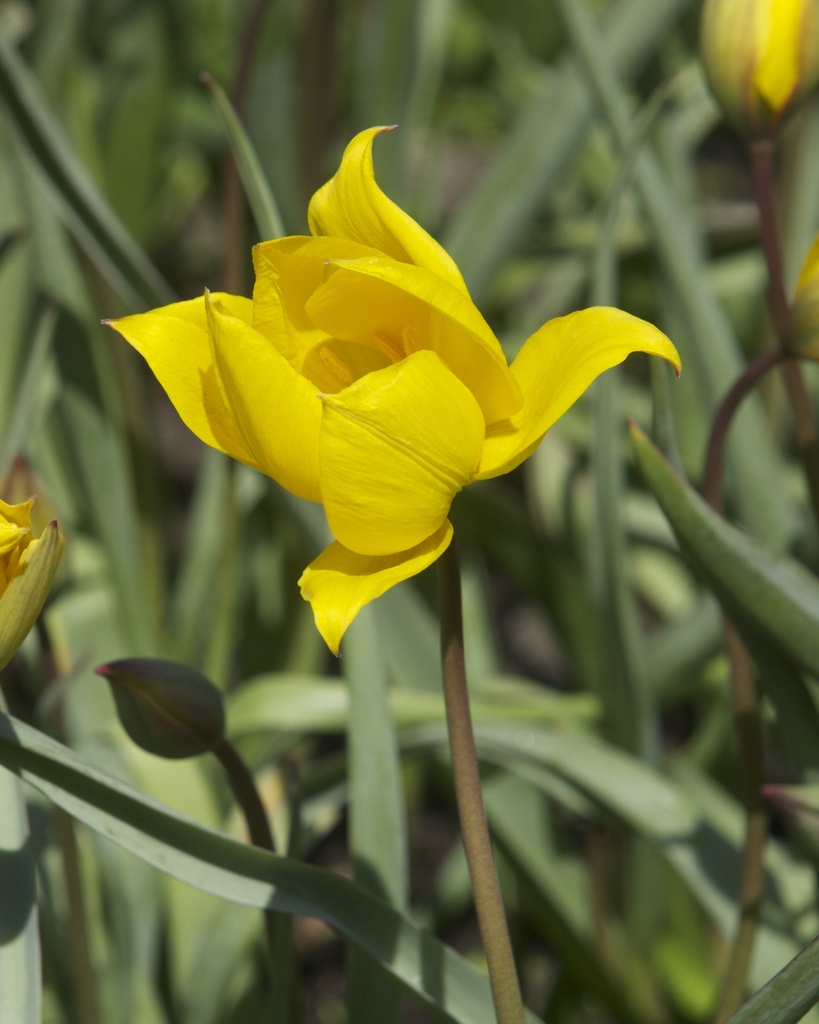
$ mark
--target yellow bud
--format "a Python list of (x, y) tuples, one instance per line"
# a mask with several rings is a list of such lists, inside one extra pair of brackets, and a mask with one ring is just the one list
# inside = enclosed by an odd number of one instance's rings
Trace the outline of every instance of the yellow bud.
[(711, 87), (728, 118), (744, 134), (757, 138), (772, 136), (782, 116), (819, 84), (819, 0), (706, 0), (703, 9), (701, 27), (701, 55)]
[(814, 241), (801, 271), (794, 300), (788, 340), (790, 349), (805, 358), (819, 361), (819, 234)]
[(22, 643), (40, 613), (52, 584), (63, 549), (64, 542), (55, 521), (49, 522), (38, 541), (31, 538), (30, 513), (34, 498), (20, 504), (12, 506), (0, 500), (0, 670), (6, 665)]

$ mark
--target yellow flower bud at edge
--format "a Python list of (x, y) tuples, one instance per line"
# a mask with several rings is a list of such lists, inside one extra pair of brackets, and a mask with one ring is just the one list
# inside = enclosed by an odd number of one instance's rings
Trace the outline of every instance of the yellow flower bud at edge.
[(64, 547), (64, 540), (55, 520), (44, 529), (39, 540), (29, 542), (20, 555), (13, 574), (7, 584), (0, 600), (0, 669), (6, 666), (25, 639), (41, 611), (50, 590)]

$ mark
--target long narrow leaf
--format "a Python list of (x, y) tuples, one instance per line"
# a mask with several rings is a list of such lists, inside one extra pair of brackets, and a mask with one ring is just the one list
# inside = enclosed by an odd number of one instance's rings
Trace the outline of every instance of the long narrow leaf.
[[(364, 608), (347, 634), (343, 668), (349, 686), (350, 710), (347, 727), (350, 792), (350, 850), (355, 881), (402, 911), (406, 911), (408, 900), (408, 872), (404, 802), (400, 771), (400, 756), (388, 698), (387, 662), (371, 608)], [(360, 954), (352, 956), (347, 985), (349, 1019), (366, 1024), (389, 1024), (401, 1019), (402, 995), (391, 979), (376, 971)]]
[(145, 301), (160, 304), (173, 301), (173, 293), (108, 205), (74, 155), (66, 137), (44, 100), (33, 76), (20, 56), (0, 38), (0, 106), (10, 127), (14, 130), (45, 174), (91, 236)]
[(633, 425), (632, 434), (639, 464), (647, 483), (665, 512), (683, 548), (732, 616), (738, 616), (738, 626), (748, 625), (774, 645), (796, 665), (815, 674), (819, 673), (819, 582), (796, 561), (773, 550), (760, 541), (734, 527), (708, 507), (637, 427)]
[[(684, 362), (696, 376), (697, 389), (707, 409), (713, 411), (720, 397), (742, 371), (741, 355), (728, 319), (709, 282), (694, 222), (672, 190), (654, 153), (646, 151), (637, 160), (635, 174), (654, 233), (658, 250), (684, 310), (691, 338), (678, 338)], [(729, 448), (744, 516), (755, 532), (774, 543), (783, 542), (791, 526), (790, 513), (781, 487), (771, 486), (780, 472), (759, 403), (752, 398), (742, 409)], [(617, 69), (585, 0), (559, 0), (566, 25), (596, 95), (597, 102), (620, 147), (627, 153), (636, 133), (628, 112), (628, 101), (619, 82)]]
[[(481, 299), (502, 262), (534, 218), (536, 211), (570, 166), (588, 132), (592, 120), (593, 103), (587, 83), (574, 62), (566, 61), (532, 101), (502, 146), (478, 189), (461, 205), (444, 242), (446, 248), (458, 262), (475, 298)], [(634, 77), (686, 5), (684, 0), (623, 0), (610, 9), (606, 22), (606, 41), (611, 60), (620, 75)]]
[[(436, 1010), (444, 1020), (465, 1024), (493, 1024), (494, 1016), (488, 980), (476, 968), (370, 893), (340, 876), (236, 842), (197, 825), (97, 769), (74, 752), (11, 717), (0, 714), (0, 763), (46, 794), (58, 806), (155, 867), (206, 892), (245, 905), (320, 918), (382, 964), (420, 1000)], [(536, 1024), (537, 1018), (527, 1013), (528, 1024)]]
[(211, 96), (221, 119), (235, 158), (241, 180), (262, 240), (280, 238), (286, 233), (279, 210), (268, 184), (255, 151), (246, 132), (223, 89), (210, 74), (204, 73), (201, 77)]
[(809, 1009), (819, 1001), (819, 937), (810, 944), (766, 985), (752, 996), (730, 1019), (725, 1024), (795, 1024), (802, 1019)]
[[(39, 1024), (41, 1017), (40, 949), (35, 896), (35, 868), (22, 789), (18, 780), (8, 772), (0, 770), (0, 905), (3, 909), (0, 919), (0, 1019), (18, 1024)], [(0, 696), (0, 709), (5, 706)]]

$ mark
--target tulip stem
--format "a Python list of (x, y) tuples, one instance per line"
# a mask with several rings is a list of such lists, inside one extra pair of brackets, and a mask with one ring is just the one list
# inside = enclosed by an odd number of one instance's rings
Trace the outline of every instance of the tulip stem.
[[(757, 927), (764, 874), (764, 854), (767, 832), (767, 822), (762, 796), (764, 777), (764, 746), (757, 697), (750, 658), (736, 630), (727, 617), (723, 615), (723, 628), (730, 669), (731, 694), (739, 741), (739, 762), (746, 818), (746, 831), (743, 849), (739, 896), (740, 918), (731, 947), (714, 1024), (722, 1024), (741, 1004)], [(722, 464), (728, 428), (740, 403), (764, 374), (787, 356), (778, 346), (764, 350), (749, 364), (722, 401), (713, 420), (707, 451), (703, 492), (705, 499), (716, 512), (723, 513)]]
[[(225, 770), (231, 790), (244, 816), (251, 841), (253, 845), (272, 852), (276, 852), (265, 809), (251, 772), (233, 744), (225, 737), (211, 750)], [(281, 1019), (277, 1007), (288, 1004), (290, 958), (288, 954), (289, 939), (285, 929), (278, 927), (277, 916), (273, 911), (263, 911), (271, 977), (271, 1020)], [(277, 991), (277, 983), (281, 986), (282, 991)], [(278, 977), (284, 971), (285, 977)]]
[[(771, 307), (778, 349), (782, 352), (787, 351), (790, 309), (785, 283), (781, 246), (776, 210), (772, 139), (763, 138), (752, 141), (750, 148), (755, 196), (760, 216), (760, 236), (768, 270)], [(819, 443), (812, 413), (810, 400), (801, 369), (797, 362), (787, 361), (783, 368), (784, 382), (794, 418), (794, 432), (797, 451), (807, 479), (815, 518), (819, 523)]]
[(723, 491), (722, 484), (724, 455), (728, 431), (738, 407), (763, 375), (785, 358), (785, 354), (777, 348), (767, 348), (758, 354), (748, 365), (723, 398), (713, 418), (708, 442), (702, 491), (707, 502), (717, 511), (723, 513)]
[(441, 605), (441, 645), (444, 693), (454, 785), (464, 847), (471, 877), (476, 912), (486, 958), (498, 1024), (524, 1024), (524, 1010), (511, 943), (494, 861), (482, 793), (468, 694), (464, 654), (460, 569), (454, 539), (438, 562)]

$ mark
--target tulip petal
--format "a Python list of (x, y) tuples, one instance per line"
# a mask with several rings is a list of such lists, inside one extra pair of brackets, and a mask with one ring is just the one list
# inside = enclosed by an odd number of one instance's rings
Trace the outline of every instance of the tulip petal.
[(319, 428), (322, 414), (321, 405), (314, 386), (295, 371), (271, 343), (246, 322), (231, 315), (218, 303), (206, 296), (209, 334), (216, 375), (225, 405), (244, 445), (253, 455), (260, 469), (296, 496), (317, 502), (321, 501), (318, 467)]
[(292, 236), (256, 244), (253, 249), (253, 261), (256, 278), (253, 295), (253, 327), (273, 342), (279, 351), (297, 371), (301, 371), (307, 354), (327, 336), (309, 319), (304, 306), (310, 296), (325, 280), (328, 260), (379, 256), (378, 252), (366, 246), (345, 239), (307, 236)]
[(314, 194), (308, 208), (308, 221), (312, 234), (347, 239), (369, 246), (394, 259), (427, 268), (463, 292), (469, 294), (456, 264), (445, 250), (407, 214), (384, 194), (375, 182), (372, 158), (372, 144), (377, 135), (392, 130), (393, 126), (371, 128), (360, 133), (347, 145), (337, 173)]
[[(201, 297), (166, 306), (150, 312), (104, 322), (119, 332), (146, 360), (185, 424), (203, 442), (255, 468), (258, 464), (241, 441), (223, 400), (215, 375), (207, 331), (205, 300)], [(247, 298), (216, 292), (211, 298), (220, 302), (234, 316), (250, 324), (253, 304)]]
[(472, 393), (481, 407), (487, 424), (510, 417), (523, 406), (522, 394), (508, 366), (499, 342), (469, 297), (429, 270), (384, 259), (361, 259), (353, 261), (334, 261), (328, 269), (329, 276), (307, 302), (307, 312), (315, 324), (334, 337), (367, 345), (380, 344), (392, 346), (396, 360), (411, 354), (412, 347), (434, 351)]
[(803, 9), (807, 6), (803, 0), (768, 0), (755, 4), (755, 34), (759, 50), (753, 76), (754, 88), (774, 113), (780, 114), (799, 84)]
[(511, 471), (532, 453), (549, 427), (574, 403), (600, 373), (620, 363), (632, 352), (639, 351), (663, 357), (680, 372), (680, 357), (669, 339), (652, 325), (618, 309), (605, 307), (592, 307), (548, 322), (529, 338), (510, 367), (524, 394), (524, 408), (507, 421), (489, 428), (476, 479), (487, 479)]
[(436, 560), (450, 544), (453, 532), (450, 522), (446, 519), (435, 533), (410, 550), (383, 556), (367, 556), (358, 554), (335, 542), (326, 548), (305, 570), (299, 581), (302, 597), (311, 603), (317, 627), (331, 651), (337, 655), (342, 636), (361, 608), (396, 584), (417, 574)]
[(413, 548), (437, 531), (446, 517), (453, 497), (473, 476), (480, 457), (485, 429), (483, 416), (472, 395), (432, 352), (418, 352), (400, 363), (372, 373), (337, 394), (321, 396), (324, 404), (320, 447), (322, 496), (332, 534), (348, 549), (367, 555), (385, 555)]

